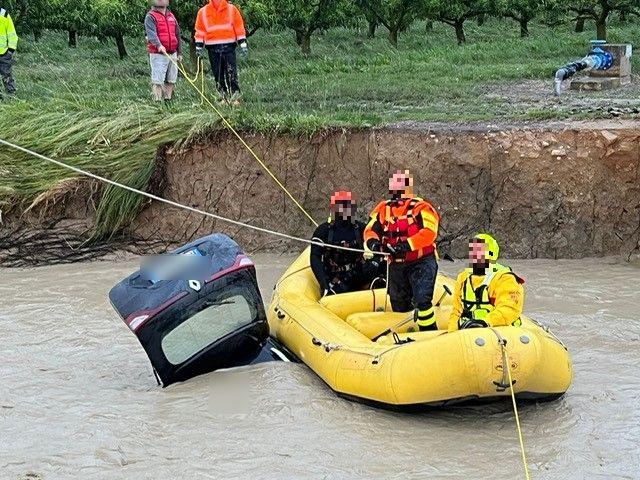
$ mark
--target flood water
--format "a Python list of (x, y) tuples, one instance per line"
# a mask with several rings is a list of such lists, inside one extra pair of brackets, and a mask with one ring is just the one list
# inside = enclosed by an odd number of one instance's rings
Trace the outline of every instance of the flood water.
[[(165, 389), (158, 388), (143, 350), (109, 304), (107, 292), (117, 282), (137, 268), (137, 261), (127, 260), (16, 270), (0, 270), (0, 386), (0, 478), (89, 479), (196, 479), (205, 478), (280, 479), (284, 478), (393, 479), (509, 479), (524, 478), (512, 408), (508, 402), (482, 407), (461, 407), (418, 414), (398, 414), (353, 403), (338, 397), (303, 364), (272, 363), (209, 374)], [(523, 261), (511, 263), (527, 279), (527, 313), (549, 326), (567, 345), (574, 360), (575, 382), (563, 399), (551, 403), (522, 406), (520, 412), (531, 473), (533, 479), (640, 479), (640, 269), (613, 259), (570, 261)], [(291, 257), (257, 256), (262, 294), (267, 302), (275, 281)], [(442, 268), (451, 274), (465, 264), (444, 263)]]

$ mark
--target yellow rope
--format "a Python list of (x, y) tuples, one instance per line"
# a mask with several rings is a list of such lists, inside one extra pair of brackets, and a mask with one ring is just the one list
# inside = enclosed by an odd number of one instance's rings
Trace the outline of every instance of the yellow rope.
[(276, 183), (305, 215), (310, 220), (315, 227), (319, 225), (293, 196), (280, 180), (275, 176), (269, 168), (258, 156), (254, 151), (244, 140), (228, 121), (222, 113), (197, 86), (193, 80), (187, 75), (183, 67), (169, 55), (165, 53), (169, 60), (174, 63), (179, 70), (185, 77), (191, 86), (196, 90), (203, 100), (205, 102), (213, 109), (220, 118), (225, 126), (233, 133), (254, 158), (271, 177)]
[(181, 68), (186, 79), (191, 83), (196, 83), (201, 75), (201, 90), (203, 94), (200, 100), (200, 105), (204, 105), (204, 97), (206, 97), (205, 91), (205, 87), (204, 76), (205, 76), (204, 69), (204, 65), (202, 60), (199, 56), (197, 59), (197, 67), (195, 75), (192, 80), (189, 78), (183, 63), (181, 61), (178, 68)]
[[(511, 396), (518, 434), (519, 438), (522, 460), (524, 468), (526, 480), (530, 480), (530, 476), (526, 456), (523, 435), (520, 422), (515, 396), (513, 389), (513, 384), (510, 367), (510, 361), (507, 353), (505, 362), (510, 387), (509, 388)], [(506, 350), (506, 345), (500, 342), (502, 349)]]

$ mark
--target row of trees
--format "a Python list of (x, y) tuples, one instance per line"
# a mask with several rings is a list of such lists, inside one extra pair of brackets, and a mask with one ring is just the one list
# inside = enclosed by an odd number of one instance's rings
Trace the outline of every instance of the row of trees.
[[(250, 36), (261, 28), (285, 28), (294, 31), (296, 41), (304, 54), (310, 54), (313, 34), (334, 27), (352, 27), (367, 21), (369, 37), (375, 36), (377, 29), (383, 27), (387, 30), (390, 43), (397, 47), (400, 34), (418, 20), (425, 21), (428, 29), (435, 21), (449, 25), (454, 29), (458, 43), (466, 42), (465, 23), (474, 18), (481, 24), (488, 15), (510, 18), (517, 22), (522, 36), (529, 35), (529, 23), (536, 18), (552, 26), (568, 20), (575, 21), (576, 31), (582, 31), (586, 20), (595, 21), (597, 38), (605, 40), (607, 23), (616, 11), (623, 20), (632, 15), (640, 15), (640, 0), (234, 0), (245, 16)], [(13, 15), (19, 30), (32, 33), (37, 39), (45, 29), (63, 30), (68, 32), (70, 46), (76, 46), (78, 34), (95, 36), (104, 41), (114, 39), (121, 59), (127, 55), (124, 38), (129, 35), (140, 35), (141, 23), (148, 8), (148, 0), (9, 0), (7, 7)], [(183, 26), (193, 26), (197, 11), (207, 0), (173, 0), (172, 9)], [(184, 39), (190, 41), (193, 49), (193, 39), (188, 37)]]

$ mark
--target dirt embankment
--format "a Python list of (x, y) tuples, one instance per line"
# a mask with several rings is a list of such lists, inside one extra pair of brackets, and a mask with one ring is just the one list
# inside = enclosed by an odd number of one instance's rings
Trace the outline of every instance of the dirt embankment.
[[(490, 230), (500, 239), (506, 254), (513, 257), (575, 257), (637, 253), (640, 245), (640, 121), (606, 121), (598, 122), (492, 125), (450, 125), (405, 123), (386, 128), (352, 131), (326, 131), (310, 137), (246, 135), (247, 141), (318, 222), (326, 218), (330, 193), (339, 189), (351, 189), (358, 197), (361, 217), (387, 194), (387, 174), (398, 169), (410, 169), (416, 177), (416, 192), (434, 203), (442, 214), (441, 249), (457, 256), (466, 255), (466, 241), (476, 230)], [(169, 151), (161, 167), (160, 194), (175, 201), (263, 227), (309, 238), (314, 228), (239, 143), (226, 133), (217, 133), (206, 142), (182, 151)], [(155, 241), (178, 243), (218, 230), (230, 233), (249, 250), (291, 248), (280, 240), (155, 203), (145, 209), (131, 227), (132, 234)]]

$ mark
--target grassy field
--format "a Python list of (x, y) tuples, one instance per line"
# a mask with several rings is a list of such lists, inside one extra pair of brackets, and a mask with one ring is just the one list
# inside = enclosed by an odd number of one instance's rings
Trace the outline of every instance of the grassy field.
[[(569, 94), (560, 101), (551, 98), (551, 73), (560, 66), (585, 54), (592, 33), (575, 34), (569, 26), (555, 29), (532, 24), (530, 38), (520, 39), (516, 23), (492, 20), (480, 27), (469, 21), (467, 45), (456, 46), (452, 28), (438, 24), (428, 33), (420, 24), (401, 36), (399, 49), (390, 48), (382, 28), (376, 39), (365, 39), (365, 33), (335, 29), (313, 39), (313, 56), (302, 58), (290, 32), (259, 32), (250, 39), (250, 59), (240, 62), (240, 80), (243, 91), (243, 106), (239, 108), (220, 107), (234, 125), (247, 130), (311, 133), (325, 126), (370, 126), (405, 120), (429, 121), (514, 120), (603, 116), (607, 112), (587, 107), (594, 102), (640, 105), (639, 92), (635, 87), (596, 94)], [(3, 138), (142, 189), (146, 187), (154, 167), (155, 153), (160, 144), (179, 141), (190, 141), (220, 125), (216, 113), (200, 105), (200, 99), (184, 80), (180, 80), (173, 104), (158, 106), (150, 101), (147, 58), (142, 38), (127, 39), (130, 57), (122, 61), (117, 58), (115, 46), (81, 37), (77, 49), (68, 49), (63, 33), (48, 33), (37, 43), (23, 37), (15, 70), (19, 91), (18, 97), (1, 103), (0, 131)], [(69, 173), (0, 148), (0, 209), (19, 204), (24, 207), (47, 198), (47, 192), (64, 190), (75, 184)], [(139, 206), (140, 198), (107, 188), (99, 205), (97, 235), (108, 234), (128, 222)], [(610, 28), (610, 41), (633, 42), (640, 34), (638, 22)], [(207, 91), (213, 93), (213, 83), (208, 76)]]

